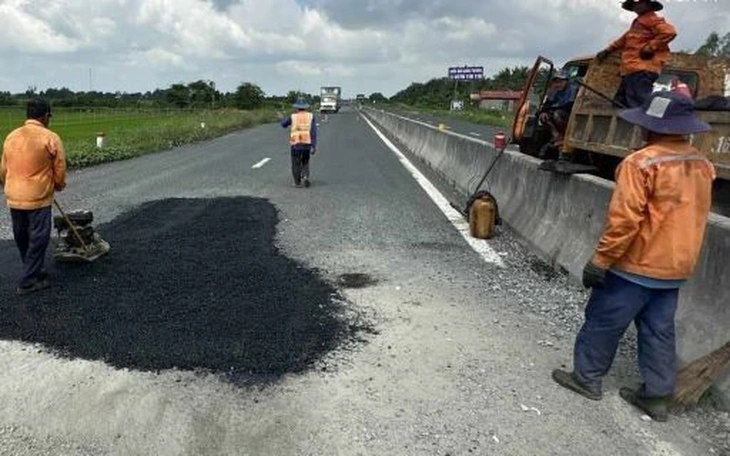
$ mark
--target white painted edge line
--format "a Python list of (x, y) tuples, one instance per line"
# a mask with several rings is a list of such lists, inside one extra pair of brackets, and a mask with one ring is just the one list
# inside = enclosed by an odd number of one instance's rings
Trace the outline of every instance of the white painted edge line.
[(389, 149), (394, 152), (401, 163), (410, 173), (422, 188), (446, 217), (459, 232), (473, 250), (479, 254), (486, 263), (497, 265), (499, 267), (505, 267), (500, 255), (491, 248), (487, 241), (475, 239), (471, 236), (469, 225), (464, 219), (462, 215), (451, 206), (449, 202), (442, 194), (408, 159), (367, 117), (363, 116), (364, 119)]
[(481, 135), (480, 133), (472, 132), (470, 132), (470, 135), (477, 137), (480, 137)]
[(253, 166), (252, 165), (252, 169), (259, 169), (266, 165), (270, 160), (271, 162), (271, 158), (265, 158)]

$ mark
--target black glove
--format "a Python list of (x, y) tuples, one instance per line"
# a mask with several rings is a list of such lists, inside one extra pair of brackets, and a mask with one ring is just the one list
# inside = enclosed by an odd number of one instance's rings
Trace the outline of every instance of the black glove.
[(599, 288), (603, 287), (605, 282), (606, 270), (597, 267), (593, 263), (589, 262), (585, 267), (583, 271), (583, 285), (587, 288)]
[(641, 49), (639, 54), (641, 59), (644, 60), (650, 60), (654, 57), (655, 53), (651, 50), (646, 48), (642, 48), (644, 49)]
[(600, 62), (604, 61), (610, 54), (610, 51), (606, 50), (602, 50), (596, 54), (596, 57), (599, 61)]

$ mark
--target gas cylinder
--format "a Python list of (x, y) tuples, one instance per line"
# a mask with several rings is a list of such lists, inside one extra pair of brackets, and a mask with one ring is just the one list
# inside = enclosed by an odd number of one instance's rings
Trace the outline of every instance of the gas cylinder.
[(472, 204), (469, 211), (469, 216), (470, 232), (473, 237), (480, 239), (489, 239), (493, 236), (496, 219), (496, 204), (491, 198), (483, 197), (475, 200)]
[(505, 133), (500, 131), (495, 135), (494, 140), (494, 148), (497, 150), (501, 150), (507, 148), (507, 143)]

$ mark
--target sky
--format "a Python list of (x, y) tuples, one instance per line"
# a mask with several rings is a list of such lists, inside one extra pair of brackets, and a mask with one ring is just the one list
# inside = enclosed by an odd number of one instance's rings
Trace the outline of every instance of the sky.
[[(0, 0), (0, 91), (22, 92), (32, 85), (40, 90), (50, 87), (117, 92), (141, 92), (202, 79), (214, 81), (219, 90), (231, 91), (242, 82), (255, 82), (269, 95), (283, 94), (293, 89), (315, 94), (321, 86), (341, 85), (346, 98), (361, 93), (383, 92), (388, 97), (415, 81), (420, 82), (447, 75), (448, 66), (483, 65), (488, 76), (506, 67), (531, 64), (541, 54), (560, 64), (572, 57), (596, 53), (621, 34), (630, 25), (633, 15), (620, 9), (620, 0)], [(696, 50), (713, 30), (724, 34), (730, 31), (730, 0), (664, 0), (663, 14), (680, 32), (671, 47), (675, 50)]]

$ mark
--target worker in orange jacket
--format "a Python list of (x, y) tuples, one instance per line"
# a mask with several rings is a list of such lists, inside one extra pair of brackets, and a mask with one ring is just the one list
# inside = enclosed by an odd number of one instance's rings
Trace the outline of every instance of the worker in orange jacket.
[(596, 55), (600, 63), (604, 61), (612, 52), (621, 51), (621, 83), (615, 97), (616, 102), (628, 108), (640, 107), (652, 95), (653, 87), (670, 55), (669, 43), (677, 36), (675, 28), (656, 13), (664, 8), (658, 0), (625, 0), (622, 5), (624, 9), (635, 12), (637, 16), (628, 31), (618, 39)]
[(20, 296), (49, 287), (44, 267), (45, 254), (50, 241), (52, 216), (51, 209), (54, 199), (54, 192), (65, 189), (66, 163), (63, 145), (58, 135), (48, 128), (51, 116), (50, 106), (44, 99), (34, 99), (29, 102), (27, 108), (27, 119), (24, 125), (11, 132), (5, 139), (2, 158), (0, 162), (0, 182), (4, 183), (4, 188), (7, 204), (10, 209), (14, 236), (23, 264), (23, 272), (16, 291)]
[(679, 92), (656, 92), (643, 107), (622, 111), (619, 116), (629, 123), (640, 126), (646, 132), (647, 146), (624, 159), (616, 173), (616, 187), (609, 206), (606, 226), (591, 260), (584, 269), (583, 284), (592, 291), (585, 313), (585, 322), (576, 339), (573, 372), (555, 370), (552, 378), (561, 385), (593, 400), (602, 398), (602, 377), (606, 375), (613, 361), (620, 340), (631, 322), (635, 322), (638, 332), (639, 363), (643, 384), (638, 390), (622, 388), (619, 395), (658, 421), (665, 421), (676, 384), (675, 316), (680, 288), (692, 274), (698, 261), (711, 205), (712, 183), (716, 176), (713, 164), (687, 141), (687, 135), (708, 131), (711, 126), (694, 116), (694, 102)]

